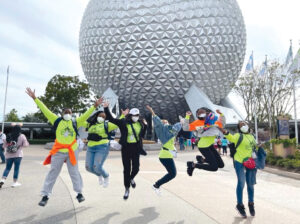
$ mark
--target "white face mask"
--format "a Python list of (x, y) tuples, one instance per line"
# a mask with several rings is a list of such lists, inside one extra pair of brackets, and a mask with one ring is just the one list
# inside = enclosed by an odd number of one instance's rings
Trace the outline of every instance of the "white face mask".
[(137, 122), (139, 119), (139, 117), (137, 116), (133, 116), (132, 119), (133, 122)]
[(72, 119), (72, 116), (69, 114), (64, 114), (63, 117), (64, 120), (68, 121)]
[(206, 117), (206, 113), (201, 113), (203, 114), (198, 115), (198, 118), (205, 118)]
[(97, 117), (97, 122), (100, 123), (104, 122), (106, 120), (102, 117)]
[(244, 133), (248, 133), (249, 129), (248, 125), (245, 125), (241, 127), (240, 130)]

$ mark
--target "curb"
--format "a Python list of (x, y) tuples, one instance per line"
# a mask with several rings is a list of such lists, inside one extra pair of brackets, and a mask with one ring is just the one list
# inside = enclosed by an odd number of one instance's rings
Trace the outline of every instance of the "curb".
[(300, 175), (299, 173), (295, 173), (281, 170), (280, 169), (272, 168), (266, 166), (263, 171), (266, 172), (274, 174), (281, 176), (290, 178), (298, 180), (300, 180)]

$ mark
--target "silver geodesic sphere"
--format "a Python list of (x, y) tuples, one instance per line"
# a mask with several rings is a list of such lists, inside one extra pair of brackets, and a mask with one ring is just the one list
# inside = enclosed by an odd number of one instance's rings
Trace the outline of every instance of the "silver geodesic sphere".
[(204, 91), (213, 103), (217, 104), (228, 95), (241, 70), (245, 54), (246, 34), (243, 18), (236, 0), (102, 0), (91, 0), (86, 9), (82, 21), (80, 33), (80, 57), (84, 73), (93, 90), (100, 96), (109, 86), (119, 95), (120, 106), (137, 107), (143, 110), (146, 104), (151, 105), (157, 113), (172, 121), (177, 120), (179, 114), (183, 115), (188, 108), (184, 95), (192, 84), (194, 83)]

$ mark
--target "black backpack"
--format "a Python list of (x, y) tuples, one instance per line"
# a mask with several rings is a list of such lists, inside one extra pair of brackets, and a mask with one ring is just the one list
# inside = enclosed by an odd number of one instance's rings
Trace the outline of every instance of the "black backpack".
[(108, 137), (106, 138), (104, 138), (95, 133), (89, 133), (88, 136), (88, 138), (86, 139), (94, 141), (99, 141), (103, 139), (114, 140), (115, 136), (115, 131), (113, 131), (109, 132), (108, 129), (108, 121), (104, 121), (104, 125), (105, 133), (106, 133)]
[[(60, 122), (60, 121), (64, 118), (60, 117), (56, 119), (53, 125), (53, 128), (55, 134), (57, 129), (57, 128)], [(76, 120), (73, 120), (72, 118), (72, 125), (74, 129), (76, 134), (76, 139), (79, 135), (79, 133), (77, 128), (77, 124)]]
[(233, 158), (236, 152), (236, 150), (239, 146), (241, 143), (243, 139), (243, 134), (240, 134), (238, 141), (236, 145), (233, 143), (232, 142), (229, 146), (230, 150), (230, 157), (231, 157)]

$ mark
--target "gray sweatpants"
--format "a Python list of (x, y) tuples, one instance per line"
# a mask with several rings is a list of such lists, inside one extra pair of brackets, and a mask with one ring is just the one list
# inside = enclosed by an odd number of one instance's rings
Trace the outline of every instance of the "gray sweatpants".
[(68, 153), (64, 153), (58, 152), (54, 155), (52, 156), (51, 161), (51, 167), (46, 177), (43, 188), (41, 192), (42, 196), (49, 196), (52, 192), (52, 190), (57, 178), (61, 171), (61, 170), (65, 160), (66, 161), (69, 174), (71, 178), (73, 186), (73, 188), (76, 193), (80, 193), (82, 192), (83, 184), (81, 176), (78, 167), (78, 156), (79, 150), (76, 150), (75, 153), (77, 163), (74, 167), (70, 162)]

